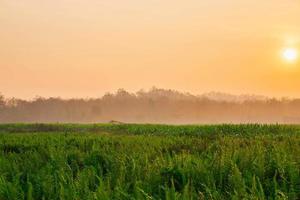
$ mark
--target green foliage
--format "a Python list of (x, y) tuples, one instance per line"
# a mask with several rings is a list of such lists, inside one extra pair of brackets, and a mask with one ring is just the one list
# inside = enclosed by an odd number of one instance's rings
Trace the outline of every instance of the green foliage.
[(73, 124), (5, 124), (0, 126), (0, 200), (31, 199), (99, 199), (103, 200), (116, 199), (141, 199), (150, 200), (162, 199), (166, 200), (207, 199), (300, 199), (300, 127), (285, 125), (223, 125), (195, 126), (146, 125), (124, 124), (117, 125), (107, 124), (79, 125)]

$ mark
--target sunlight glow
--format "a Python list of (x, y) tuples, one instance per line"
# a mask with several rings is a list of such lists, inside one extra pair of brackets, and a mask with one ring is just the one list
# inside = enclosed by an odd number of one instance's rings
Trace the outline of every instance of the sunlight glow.
[(282, 55), (285, 60), (289, 62), (293, 62), (297, 60), (298, 56), (298, 53), (296, 49), (292, 48), (286, 48), (285, 50), (284, 48)]

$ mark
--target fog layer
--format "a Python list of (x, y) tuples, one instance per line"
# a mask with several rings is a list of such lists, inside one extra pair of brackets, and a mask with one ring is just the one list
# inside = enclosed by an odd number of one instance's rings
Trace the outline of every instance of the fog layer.
[(140, 91), (133, 94), (121, 89), (114, 93), (109, 93), (98, 99), (75, 99), (45, 98), (39, 97), (29, 101), (14, 98), (8, 99), (0, 94), (0, 123), (27, 122), (50, 123), (58, 122), (81, 123), (95, 123), (116, 121), (126, 123), (158, 123), (181, 124), (233, 123), (300, 123), (300, 99), (275, 99), (259, 96), (243, 95), (237, 96), (220, 93), (211, 93), (200, 95), (194, 95), (187, 93), (182, 93), (172, 90), (152, 88), (150, 91)]

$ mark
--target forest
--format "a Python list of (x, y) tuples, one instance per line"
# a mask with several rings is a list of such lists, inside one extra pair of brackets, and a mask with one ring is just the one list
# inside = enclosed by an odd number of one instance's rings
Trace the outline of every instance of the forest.
[(291, 99), (285, 98), (279, 99), (253, 95), (241, 95), (237, 96), (223, 93), (213, 92), (200, 95), (193, 95), (189, 93), (184, 93), (173, 90), (161, 89), (154, 87), (147, 91), (141, 90), (135, 93), (131, 93), (121, 88), (116, 93), (108, 93), (99, 98), (82, 98), (64, 99), (57, 97), (45, 98), (41, 97), (37, 97), (31, 100), (25, 100), (14, 98), (7, 98), (0, 94), (0, 123), (24, 122), (53, 123), (57, 122), (74, 123), (84, 123), (107, 122), (116, 121), (126, 123), (157, 123), (180, 124), (199, 124), (222, 123), (276, 123), (287, 124), (300, 123), (300, 99)]

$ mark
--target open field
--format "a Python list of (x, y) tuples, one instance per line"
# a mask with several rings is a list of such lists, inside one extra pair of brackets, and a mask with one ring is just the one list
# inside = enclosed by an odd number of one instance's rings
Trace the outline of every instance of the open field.
[(2, 124), (0, 128), (0, 199), (102, 199), (271, 199), (300, 199), (300, 126), (290, 125), (232, 125), (188, 126), (105, 124), (88, 125), (70, 124)]

